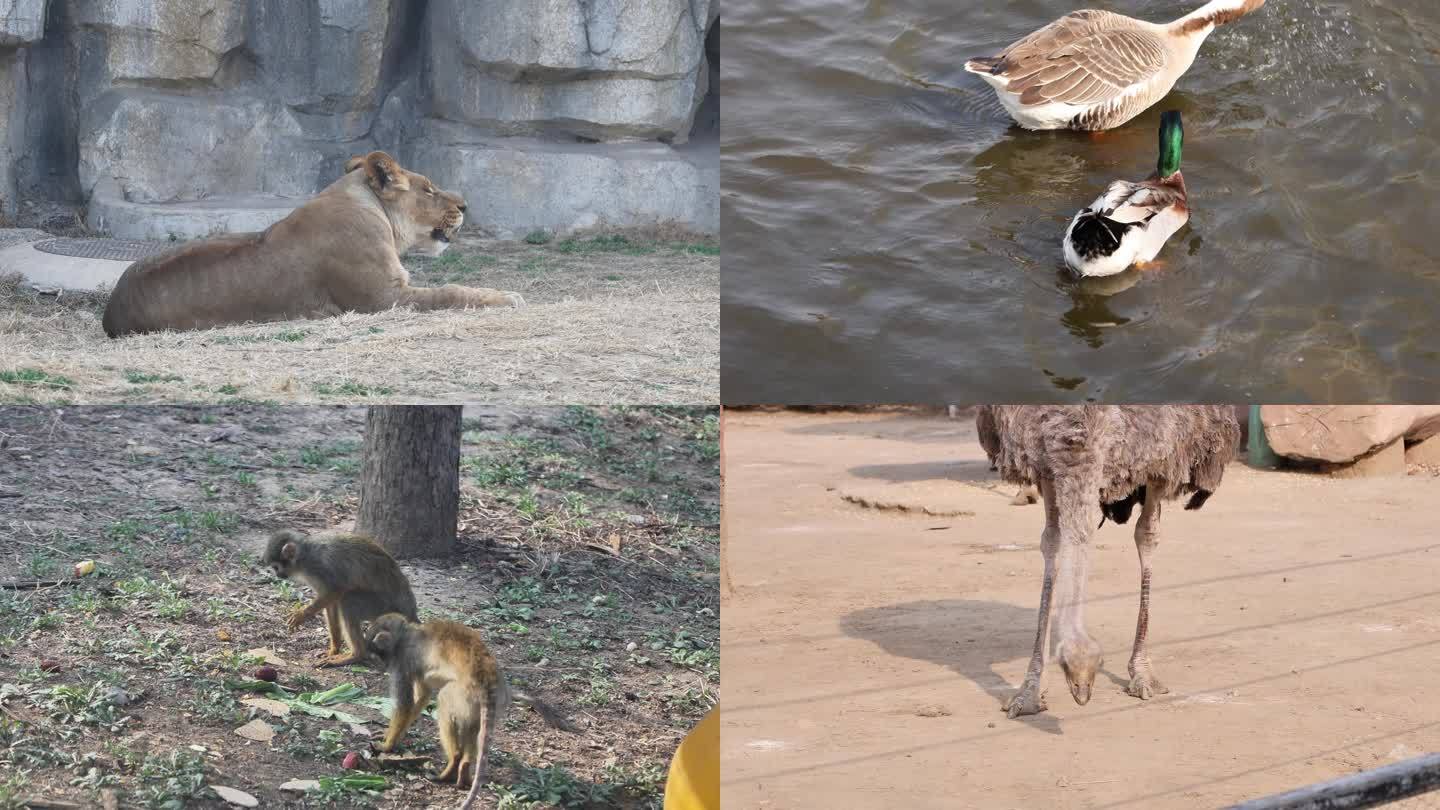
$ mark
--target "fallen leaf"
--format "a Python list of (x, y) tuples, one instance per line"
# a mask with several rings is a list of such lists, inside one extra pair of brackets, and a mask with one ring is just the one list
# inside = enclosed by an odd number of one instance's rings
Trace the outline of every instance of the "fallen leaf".
[(611, 532), (607, 539), (615, 556), (620, 556), (622, 548), (622, 540), (620, 534)]
[(230, 642), (232, 639), (228, 631), (223, 628), (218, 628), (215, 633), (217, 639), (222, 642)]
[(366, 725), (353, 723), (349, 725), (349, 729), (352, 734), (366, 738), (370, 738), (372, 736), (372, 732)]
[(265, 698), (246, 698), (239, 701), (244, 705), (251, 706), (267, 712), (276, 717), (286, 717), (292, 712), (289, 705), (281, 701)]
[(344, 683), (322, 692), (306, 692), (295, 696), (299, 700), (316, 705), (328, 705), (365, 697), (365, 692), (352, 683)]
[(318, 789), (320, 786), (319, 780), (307, 779), (297, 779), (285, 782), (278, 786), (278, 789), (282, 791), (305, 792)]
[(274, 666), (289, 666), (287, 662), (271, 649), (261, 647), (247, 650), (247, 655), (261, 657), (264, 663)]
[(227, 802), (231, 804), (243, 807), (257, 807), (259, 804), (258, 799), (248, 793), (229, 787), (217, 785), (211, 785), (209, 788)]
[(275, 735), (274, 728), (262, 720), (256, 719), (236, 729), (234, 733), (247, 739), (262, 742), (269, 742)]

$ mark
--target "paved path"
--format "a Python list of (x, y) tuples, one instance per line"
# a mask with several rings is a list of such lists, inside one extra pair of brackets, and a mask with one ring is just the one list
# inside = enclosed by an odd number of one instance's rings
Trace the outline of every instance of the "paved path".
[[(0, 276), (19, 272), (27, 283), (39, 289), (94, 290), (100, 287), (112, 287), (132, 261), (74, 257), (35, 250), (35, 244), (56, 238), (41, 231), (29, 229), (0, 229)], [(157, 248), (165, 243), (156, 243)]]

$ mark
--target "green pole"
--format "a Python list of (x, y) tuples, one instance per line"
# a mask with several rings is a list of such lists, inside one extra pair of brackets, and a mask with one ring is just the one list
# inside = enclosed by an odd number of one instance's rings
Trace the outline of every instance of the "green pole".
[(1278, 466), (1278, 458), (1271, 448), (1266, 437), (1260, 413), (1261, 405), (1251, 405), (1249, 415), (1248, 444), (1248, 454), (1249, 464), (1254, 467), (1272, 468)]

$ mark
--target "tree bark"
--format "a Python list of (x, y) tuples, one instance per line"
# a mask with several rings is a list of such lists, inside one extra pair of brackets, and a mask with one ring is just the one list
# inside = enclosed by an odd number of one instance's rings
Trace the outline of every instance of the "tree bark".
[(721, 509), (720, 550), (720, 590), (722, 599), (730, 597), (733, 593), (729, 567), (727, 535), (725, 528), (725, 439), (726, 435), (725, 426), (725, 411), (722, 405), (720, 413), (720, 487)]
[(356, 533), (371, 536), (397, 558), (449, 555), (455, 551), (458, 520), (461, 406), (371, 406), (367, 411)]

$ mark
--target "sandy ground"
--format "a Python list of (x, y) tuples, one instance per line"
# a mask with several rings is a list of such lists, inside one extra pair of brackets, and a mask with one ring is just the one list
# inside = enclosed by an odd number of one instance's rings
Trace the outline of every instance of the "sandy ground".
[[(1053, 663), (1047, 677), (1049, 712), (1012, 722), (1000, 705), (1018, 686), (1032, 648), (1041, 574), (1039, 506), (1011, 506), (1014, 489), (995, 481), (970, 422), (913, 414), (727, 414), (725, 518), (736, 594), (723, 604), (723, 798), (726, 808), (1213, 808), (1440, 750), (1440, 682), (1434, 666), (1440, 651), (1440, 536), (1434, 521), (1440, 478), (1419, 468), (1406, 478), (1345, 480), (1232, 466), (1216, 496), (1200, 512), (1167, 509), (1155, 565), (1150, 635), (1156, 672), (1172, 693), (1144, 703), (1123, 693), (1137, 605), (1138, 570), (1130, 528), (1107, 525), (1096, 533), (1089, 584), (1088, 626), (1107, 652), (1090, 704), (1077, 707)], [(1388, 806), (1440, 808), (1440, 793)]]
[(414, 284), (425, 287), (451, 283), (521, 292), (528, 304), (526, 308), (427, 312), (399, 309), (381, 313), (107, 339), (100, 324), (106, 294), (40, 295), (0, 278), (0, 401), (72, 403), (176, 402), (500, 402), (518, 404), (695, 404), (718, 400), (719, 325), (719, 245), (715, 242), (674, 232), (557, 241), (541, 245), (465, 238), (438, 260), (406, 258)]

